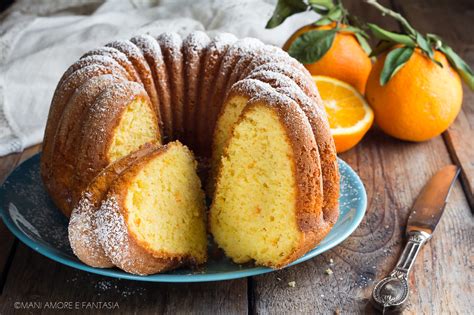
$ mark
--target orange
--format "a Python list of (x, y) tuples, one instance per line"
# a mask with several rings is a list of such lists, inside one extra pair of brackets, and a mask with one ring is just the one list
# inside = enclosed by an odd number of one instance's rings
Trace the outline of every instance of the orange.
[(322, 76), (312, 76), (317, 86), (324, 104), (327, 113), (332, 135), (335, 142), (337, 152), (340, 153), (348, 150), (355, 146), (363, 137), (370, 128), (374, 119), (374, 115), (372, 110), (366, 102), (362, 95), (353, 87), (346, 83), (333, 78)]
[[(311, 64), (305, 64), (305, 66), (312, 75), (322, 75), (332, 77), (343, 81), (355, 87), (360, 92), (364, 95), (366, 82), (372, 67), (370, 58), (362, 48), (354, 35), (350, 33), (346, 33), (338, 32), (335, 37), (331, 47), (321, 59)], [(313, 30), (326, 30), (334, 27), (335, 23), (323, 26), (316, 26), (311, 24), (303, 27), (296, 31), (287, 41), (282, 48), (287, 51), (295, 39), (306, 32)], [(339, 26), (344, 28), (344, 25)]]
[(387, 53), (380, 55), (374, 65), (367, 82), (366, 97), (375, 113), (375, 120), (378, 126), (386, 133), (396, 138), (411, 141), (424, 141), (434, 137), (445, 131), (454, 120), (460, 111), (463, 95), (461, 80), (457, 72), (451, 67), (446, 58), (441, 52), (436, 51), (434, 58), (444, 66), (440, 67), (416, 49), (409, 60), (388, 82), (384, 87), (379, 84), (379, 79)]

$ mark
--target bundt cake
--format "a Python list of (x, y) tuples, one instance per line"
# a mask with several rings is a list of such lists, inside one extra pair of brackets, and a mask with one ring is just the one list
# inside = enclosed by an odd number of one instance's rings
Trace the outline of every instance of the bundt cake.
[(66, 70), (59, 82), (53, 98), (46, 128), (41, 161), (41, 174), (47, 190), (58, 207), (66, 216), (71, 216), (69, 229), (71, 246), (79, 259), (95, 267), (116, 266), (130, 272), (145, 274), (163, 271), (185, 264), (198, 264), (205, 261), (205, 248), (197, 250), (199, 226), (204, 226), (205, 218), (201, 215), (193, 219), (193, 228), (177, 225), (179, 216), (202, 211), (202, 198), (191, 152), (184, 145), (170, 141), (179, 140), (195, 153), (203, 169), (210, 165), (209, 176), (203, 176), (212, 204), (210, 212), (210, 230), (219, 246), (236, 262), (254, 260), (259, 264), (277, 268), (284, 266), (317, 245), (329, 231), (338, 217), (339, 176), (335, 149), (325, 111), (315, 85), (306, 69), (282, 50), (251, 38), (238, 39), (230, 34), (221, 33), (211, 38), (204, 32), (194, 32), (183, 38), (175, 33), (164, 33), (156, 37), (140, 35), (128, 40), (114, 41), (101, 48), (88, 52)]

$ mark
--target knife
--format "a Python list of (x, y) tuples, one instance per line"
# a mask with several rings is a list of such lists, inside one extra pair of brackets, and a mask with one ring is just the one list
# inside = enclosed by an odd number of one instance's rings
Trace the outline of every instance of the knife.
[(383, 311), (400, 309), (407, 300), (409, 294), (408, 277), (409, 273), (422, 246), (431, 238), (436, 227), (442, 215), (452, 187), (455, 182), (460, 170), (456, 165), (448, 165), (439, 170), (429, 181), (424, 187), (418, 196), (413, 206), (408, 219), (406, 231), (408, 241), (395, 268), (388, 277), (381, 280), (375, 285), (372, 295), (375, 306)]

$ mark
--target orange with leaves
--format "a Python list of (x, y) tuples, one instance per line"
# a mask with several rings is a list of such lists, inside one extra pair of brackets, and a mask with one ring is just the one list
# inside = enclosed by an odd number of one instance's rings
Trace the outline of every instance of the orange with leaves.
[(305, 66), (312, 75), (322, 75), (332, 77), (348, 83), (357, 89), (360, 93), (364, 94), (365, 90), (366, 82), (372, 67), (371, 61), (366, 51), (364, 50), (353, 32), (345, 31), (348, 26), (344, 24), (337, 25), (335, 22), (327, 25), (319, 26), (312, 24), (303, 27), (296, 31), (287, 41), (282, 48), (288, 51), (295, 40), (305, 33), (315, 30), (333, 30), (336, 26), (341, 30), (335, 33), (332, 44), (327, 52), (318, 60), (312, 63), (304, 64)]
[(376, 124), (386, 133), (400, 139), (412, 141), (425, 141), (444, 132), (454, 120), (460, 111), (463, 95), (461, 80), (459, 75), (450, 65), (444, 54), (438, 51), (434, 52), (434, 59), (439, 62), (442, 66), (435, 63), (422, 53), (419, 49), (415, 49), (408, 61), (402, 67), (383, 87), (379, 81), (387, 55), (387, 51), (378, 57), (367, 83), (366, 98), (374, 111)]
[(400, 14), (384, 7), (374, 0), (366, 0), (369, 4), (375, 7), (383, 13), (399, 21), (403, 28), (404, 33), (396, 33), (385, 30), (376, 25), (368, 24), (374, 36), (382, 40), (372, 53), (377, 59), (367, 82), (366, 97), (374, 111), (376, 123), (383, 131), (392, 136), (403, 140), (414, 141), (424, 141), (439, 135), (453, 123), (462, 106), (463, 93), (461, 81), (461, 76), (470, 88), (474, 90), (474, 74), (470, 67), (447, 45), (437, 35), (431, 34), (424, 35), (415, 30)]

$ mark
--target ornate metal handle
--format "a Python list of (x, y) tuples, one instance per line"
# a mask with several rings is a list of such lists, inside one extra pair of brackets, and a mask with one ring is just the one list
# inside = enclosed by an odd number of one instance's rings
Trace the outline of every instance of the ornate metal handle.
[(409, 234), (409, 239), (395, 268), (388, 277), (386, 277), (378, 282), (374, 288), (373, 293), (373, 298), (376, 303), (376, 306), (382, 309), (401, 308), (403, 303), (407, 300), (409, 294), (408, 277), (410, 271), (421, 248), (429, 239), (431, 235), (422, 231), (414, 231)]

